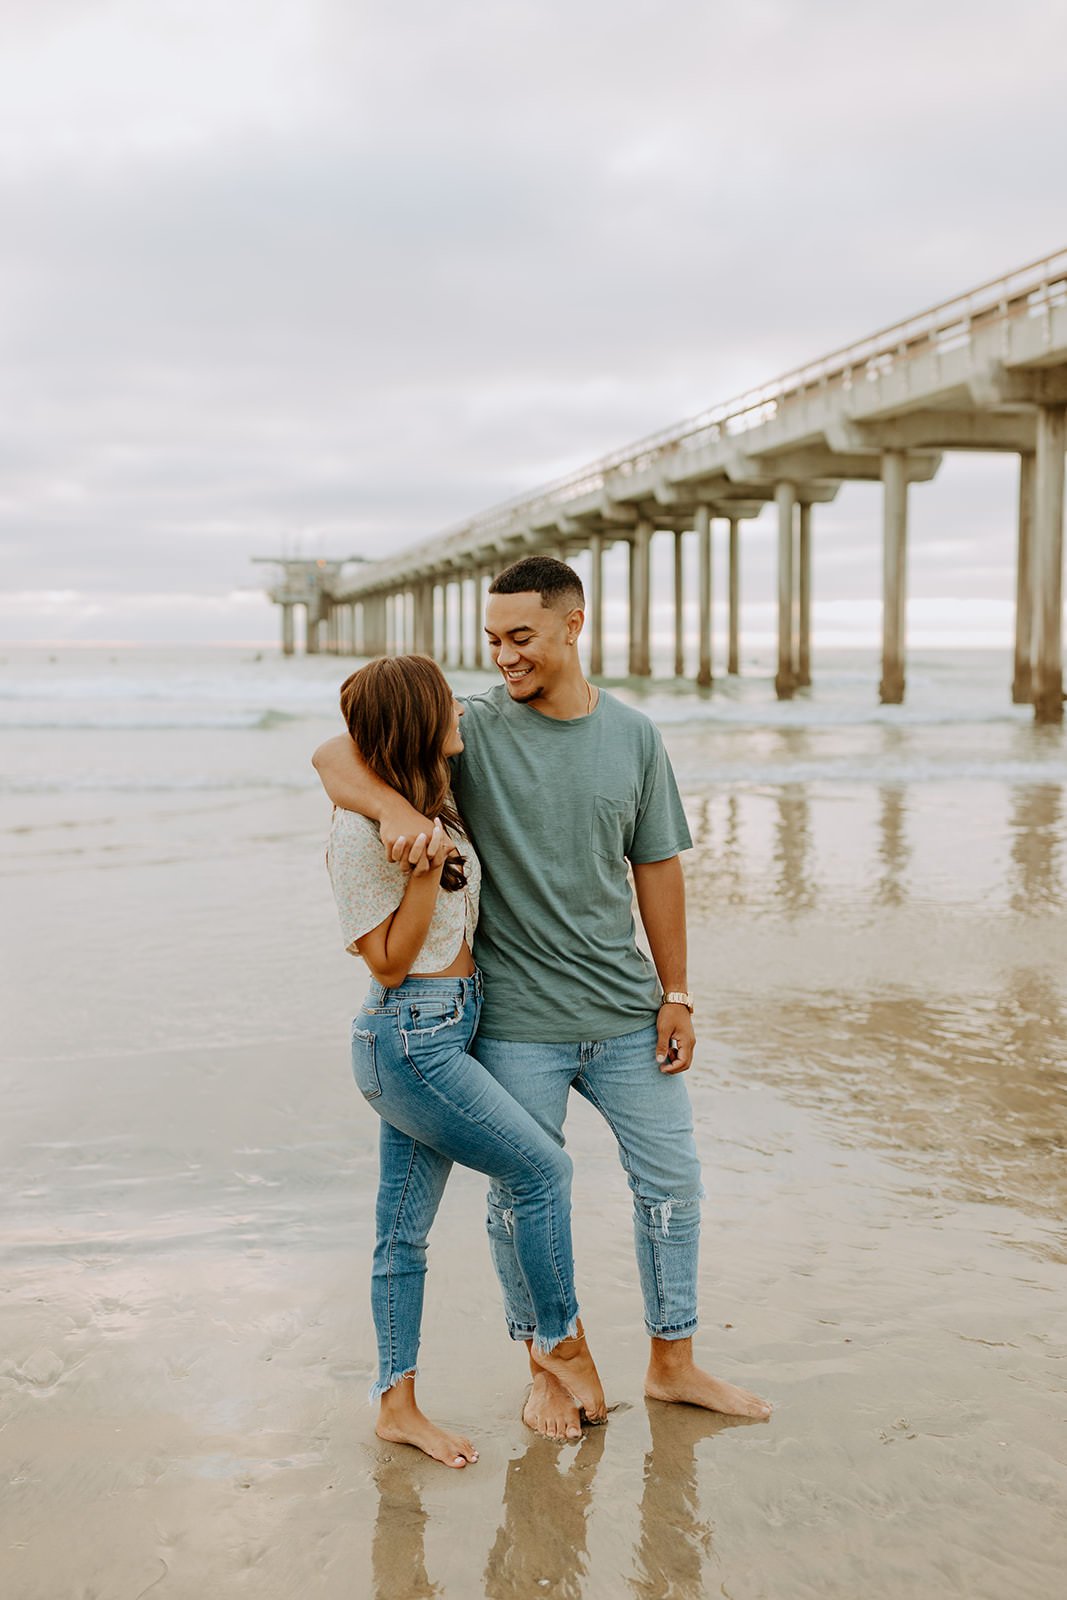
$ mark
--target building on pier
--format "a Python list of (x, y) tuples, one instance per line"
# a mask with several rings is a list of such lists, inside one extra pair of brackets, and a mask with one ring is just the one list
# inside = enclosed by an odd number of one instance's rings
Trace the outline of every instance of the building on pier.
[(339, 605), (336, 597), (347, 591), (351, 580), (346, 575), (346, 568), (366, 561), (365, 557), (356, 555), (339, 560), (287, 557), (252, 557), (255, 563), (282, 568), (282, 579), (269, 590), (270, 598), (282, 608), (282, 654), (290, 656), (296, 652), (296, 612), (301, 609), (304, 614), (304, 637), (306, 654), (316, 654), (323, 648), (332, 653), (357, 654), (355, 633), (344, 633), (345, 624), (355, 621), (353, 609)]
[[(1009, 451), (1019, 457), (1014, 701), (1033, 704), (1039, 722), (1063, 720), (1063, 546), (1065, 449), (1067, 445), (1067, 249), (968, 292), (619, 451), (531, 494), (516, 498), (395, 556), (323, 583), (321, 603), (329, 647), (366, 655), (414, 649), (457, 664), (481, 665), (482, 632), (463, 637), (467, 593), (473, 588), (477, 612), (491, 575), (524, 554), (589, 555), (590, 672), (604, 672), (604, 554), (617, 543), (629, 550), (629, 670), (634, 677), (651, 676), (651, 546), (665, 532), (674, 540), (675, 672), (684, 675), (683, 582), (685, 540), (697, 541), (699, 636), (696, 682), (712, 681), (712, 540), (717, 523), (728, 528), (728, 673), (739, 670), (740, 529), (767, 505), (775, 507), (778, 533), (777, 695), (785, 700), (811, 681), (812, 547), (816, 506), (832, 500), (845, 480), (876, 480), (883, 485), (883, 618), (881, 700), (888, 705), (903, 702), (906, 676), (905, 623), (909, 485), (935, 476), (946, 450)], [(449, 591), (459, 587), (459, 639), (451, 639)]]

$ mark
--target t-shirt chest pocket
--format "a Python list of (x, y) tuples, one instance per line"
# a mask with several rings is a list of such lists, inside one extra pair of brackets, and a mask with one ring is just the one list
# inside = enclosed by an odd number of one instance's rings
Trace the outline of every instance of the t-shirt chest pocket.
[(632, 805), (624, 799), (613, 796), (597, 796), (594, 800), (592, 823), (591, 847), (595, 854), (611, 861), (619, 862), (624, 859), (631, 842), (633, 819)]

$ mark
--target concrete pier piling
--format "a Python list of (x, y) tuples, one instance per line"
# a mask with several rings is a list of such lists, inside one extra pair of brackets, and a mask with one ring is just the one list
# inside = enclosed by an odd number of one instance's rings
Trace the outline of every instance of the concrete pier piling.
[(907, 483), (907, 465), (905, 452), (896, 448), (882, 452), (882, 476), (884, 489), (883, 538), (883, 640), (880, 697), (882, 704), (903, 703), (905, 684), (906, 613)]
[(794, 528), (797, 499), (795, 485), (791, 482), (780, 482), (775, 490), (778, 525), (778, 660), (775, 681), (775, 690), (778, 698), (784, 700), (792, 698), (796, 683), (794, 641), (794, 577), (795, 573)]
[(699, 638), (697, 684), (702, 687), (710, 687), (713, 680), (713, 649), (712, 626), (713, 578), (710, 510), (707, 505), (699, 505), (696, 510), (694, 519), (697, 544)]
[(1019, 457), (1017, 533), (1014, 667), (1012, 686), (1012, 701), (1017, 704), (1031, 704), (1033, 696), (1032, 669), (1034, 596), (1035, 585), (1032, 540), (1034, 468), (1034, 455), (1024, 451)]
[(674, 532), (673, 569), (674, 637), (674, 676), (679, 679), (685, 676), (685, 625), (684, 582), (684, 534), (680, 529)]
[(728, 571), (728, 648), (727, 675), (735, 676), (739, 674), (739, 646), (740, 577), (739, 562), (739, 519), (731, 516), (729, 524)]
[(631, 586), (632, 610), (630, 623), (631, 643), (631, 675), (639, 677), (651, 677), (651, 541), (653, 529), (649, 521), (643, 520), (637, 523), (631, 548), (632, 572)]
[(1035, 631), (1033, 666), (1033, 702), (1037, 721), (1045, 724), (1063, 722), (1063, 695), (1062, 609), (1063, 601), (1063, 538), (1065, 449), (1067, 445), (1067, 406), (1057, 404), (1039, 406), (1037, 418), (1033, 539), (1036, 584)]
[[(1065, 419), (1067, 404), (1067, 249), (978, 287), (595, 462), (529, 495), (484, 512), (397, 555), (350, 570), (345, 562), (279, 560), (284, 579), (270, 592), (282, 609), (282, 653), (296, 650), (295, 610), (305, 611), (307, 650), (314, 652), (325, 627), (327, 648), (346, 652), (417, 649), (460, 666), (486, 664), (481, 624), (486, 578), (523, 554), (548, 553), (572, 560), (589, 553), (588, 665), (600, 677), (606, 664), (604, 557), (618, 544), (627, 547), (629, 600), (625, 644), (628, 673), (641, 679), (652, 675), (653, 543), (656, 533), (673, 533), (672, 671), (677, 678), (694, 670), (686, 633), (685, 556), (688, 533), (695, 533), (697, 580), (695, 680), (705, 687), (713, 683), (712, 532), (715, 517), (729, 524), (726, 671), (733, 676), (740, 666), (740, 574), (742, 525), (763, 514), (777, 523), (777, 695), (786, 700), (812, 680), (813, 506), (832, 501), (845, 481), (882, 483), (882, 656), (879, 695), (885, 705), (901, 704), (905, 695), (909, 485), (932, 479), (946, 450), (1013, 452), (1020, 460), (1018, 527), (1015, 542), (1015, 645), (1010, 694), (1044, 723), (1063, 720), (1062, 607)], [(476, 616), (470, 651), (465, 630)]]
[(592, 677), (602, 676), (604, 669), (604, 631), (603, 622), (604, 594), (603, 575), (604, 537), (599, 533), (593, 533), (590, 539), (590, 579), (588, 599), (590, 614), (589, 670)]
[(812, 681), (811, 674), (811, 537), (812, 507), (809, 501), (801, 501), (799, 509), (799, 532), (797, 556), (797, 632), (796, 687), (809, 687)]

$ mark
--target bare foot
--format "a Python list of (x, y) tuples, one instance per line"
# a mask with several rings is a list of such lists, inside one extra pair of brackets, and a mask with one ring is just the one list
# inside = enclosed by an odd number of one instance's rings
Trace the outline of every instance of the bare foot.
[(533, 1359), (541, 1368), (555, 1376), (572, 1397), (588, 1422), (595, 1423), (606, 1421), (607, 1411), (605, 1399), (598, 1373), (579, 1321), (577, 1336), (560, 1342), (547, 1354), (534, 1351)]
[(654, 1341), (653, 1357), (646, 1375), (645, 1394), (650, 1398), (665, 1402), (689, 1404), (722, 1414), (764, 1420), (771, 1416), (772, 1406), (752, 1392), (714, 1377), (695, 1365), (692, 1360), (657, 1360), (655, 1347), (665, 1341)]
[(384, 1441), (409, 1444), (436, 1460), (452, 1468), (460, 1469), (478, 1460), (478, 1453), (466, 1437), (449, 1433), (433, 1424), (420, 1410), (414, 1399), (413, 1379), (408, 1378), (382, 1396), (380, 1415), (375, 1430), (378, 1437)]
[(531, 1430), (548, 1438), (576, 1440), (582, 1436), (581, 1420), (578, 1407), (571, 1395), (551, 1372), (537, 1368), (533, 1373), (531, 1389), (522, 1413), (522, 1420)]

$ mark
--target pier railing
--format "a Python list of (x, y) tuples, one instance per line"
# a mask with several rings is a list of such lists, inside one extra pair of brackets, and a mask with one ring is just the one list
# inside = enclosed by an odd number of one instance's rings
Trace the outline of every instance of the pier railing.
[(429, 543), (441, 550), (452, 542), (467, 544), (474, 535), (491, 536), (523, 513), (527, 516), (605, 487), (613, 474), (627, 476), (643, 471), (672, 454), (740, 434), (779, 415), (785, 406), (812, 393), (837, 387), (847, 391), (868, 380), (876, 379), (923, 354), (944, 354), (967, 345), (976, 331), (1023, 318), (1048, 316), (1054, 308), (1067, 304), (1067, 248), (971, 289), (784, 374), (611, 453), (534, 491), (516, 495), (435, 536)]

